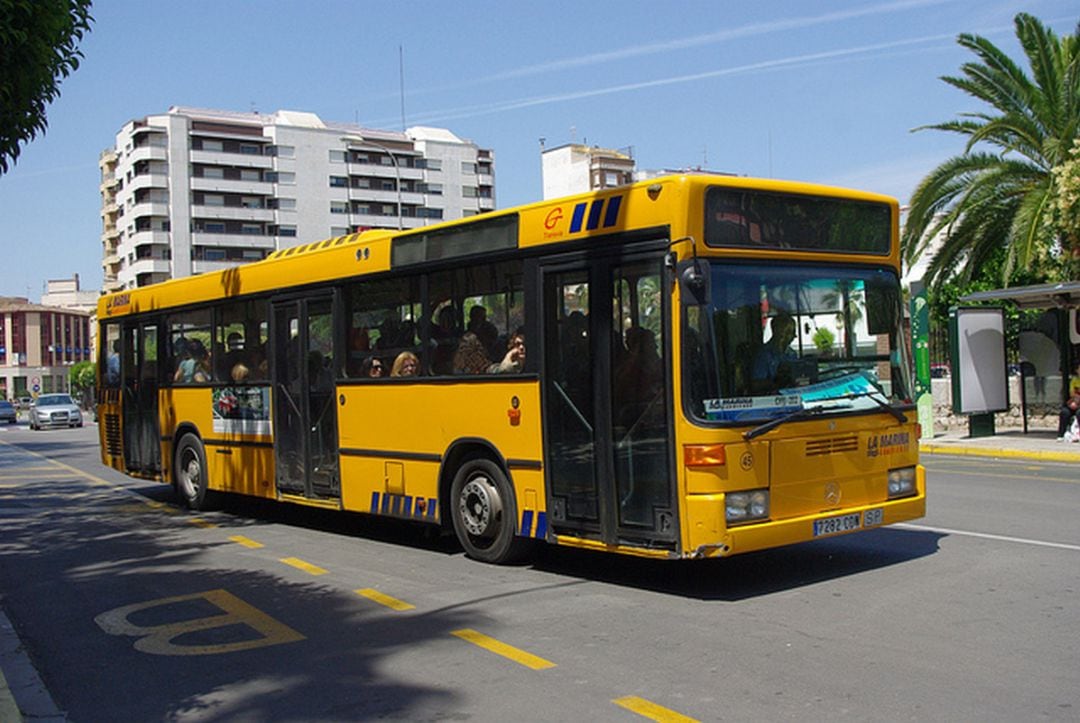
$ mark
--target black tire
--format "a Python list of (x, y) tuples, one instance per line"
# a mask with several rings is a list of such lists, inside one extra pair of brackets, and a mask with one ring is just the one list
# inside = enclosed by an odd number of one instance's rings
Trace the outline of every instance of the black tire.
[(450, 511), (456, 536), (468, 556), (479, 561), (497, 564), (510, 563), (520, 559), (530, 548), (530, 540), (516, 535), (517, 521), (516, 503), (511, 485), (502, 469), (489, 459), (476, 458), (465, 461), (456, 473), (451, 486)]
[(213, 505), (214, 494), (208, 490), (208, 479), (206, 459), (203, 446), (198, 436), (192, 433), (185, 433), (179, 440), (174, 457), (174, 489), (181, 503), (193, 510), (207, 510)]

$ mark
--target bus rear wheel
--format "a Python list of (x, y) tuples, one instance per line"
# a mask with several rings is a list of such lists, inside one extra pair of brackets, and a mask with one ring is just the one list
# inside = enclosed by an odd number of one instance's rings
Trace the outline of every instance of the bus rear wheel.
[(211, 505), (214, 496), (208, 489), (208, 481), (206, 459), (203, 446), (198, 436), (192, 433), (186, 433), (180, 439), (176, 449), (174, 460), (174, 488), (181, 502), (191, 510), (207, 510)]
[(479, 561), (498, 564), (510, 563), (521, 558), (528, 549), (529, 541), (516, 535), (516, 506), (512, 489), (506, 475), (498, 465), (489, 459), (476, 458), (467, 460), (458, 470), (451, 485), (451, 513), (455, 534), (468, 556)]

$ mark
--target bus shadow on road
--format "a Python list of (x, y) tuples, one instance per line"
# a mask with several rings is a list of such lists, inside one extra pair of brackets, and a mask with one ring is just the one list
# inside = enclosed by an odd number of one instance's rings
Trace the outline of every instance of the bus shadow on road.
[(942, 532), (891, 528), (882, 528), (867, 532), (719, 559), (666, 561), (646, 559), (564, 548), (551, 547), (539, 549), (533, 566), (544, 571), (697, 599), (734, 602), (830, 581), (915, 561), (938, 552)]
[[(582, 579), (705, 600), (738, 601), (812, 585), (912, 562), (937, 552), (943, 532), (885, 527), (877, 529), (726, 558), (701, 560), (657, 560), (538, 543), (520, 567)], [(464, 554), (453, 535), (431, 525), (369, 515), (282, 504), (269, 500), (226, 496), (213, 520), (218, 527), (248, 529), (267, 524), (280, 524), (427, 551), (447, 556)], [(141, 496), (179, 507), (170, 487), (156, 483), (136, 490)]]

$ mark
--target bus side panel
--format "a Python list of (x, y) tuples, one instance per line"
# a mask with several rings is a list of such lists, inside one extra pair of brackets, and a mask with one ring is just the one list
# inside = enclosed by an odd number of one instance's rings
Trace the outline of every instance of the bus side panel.
[(177, 387), (162, 390), (159, 407), (162, 442), (162, 458), (163, 478), (171, 483), (173, 475), (173, 452), (178, 430), (182, 427), (194, 431), (202, 440), (208, 469), (209, 489), (267, 498), (276, 498), (272, 437), (261, 435), (241, 435), (214, 431), (212, 389), (204, 387)]
[(436, 521), (440, 513), (429, 508), (438, 503), (440, 471), (447, 451), (457, 442), (489, 445), (509, 468), (510, 477), (514, 484), (519, 514), (528, 506), (534, 512), (532, 526), (535, 537), (536, 521), (545, 510), (541, 462), (542, 458), (539, 384), (536, 380), (472, 381), (463, 382), (358, 384), (339, 388), (339, 428), (342, 465), (342, 503), (346, 509), (417, 519), (416, 500), (421, 500), (423, 520)]

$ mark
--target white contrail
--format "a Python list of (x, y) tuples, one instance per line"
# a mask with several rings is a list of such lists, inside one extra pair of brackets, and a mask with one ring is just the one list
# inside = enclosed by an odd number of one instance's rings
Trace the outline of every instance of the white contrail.
[(441, 85), (437, 88), (421, 89), (412, 93), (422, 93), (467, 87), (493, 82), (543, 74), (649, 55), (715, 44), (730, 40), (840, 22), (861, 17), (897, 12), (950, 2), (952, 0), (897, 0), (899, 1), (812, 16), (805, 16), (745, 25), (700, 35), (645, 44), (571, 58), (567, 58), (525, 66), (450, 85)]
[[(679, 84), (773, 69), (787, 69), (858, 55), (902, 48), (956, 38), (954, 33), (946, 33), (836, 50), (800, 55), (696, 73), (565, 93), (512, 100), (473, 106), (414, 114), (413, 120), (419, 122), (445, 121), (581, 99), (671, 85)], [(374, 121), (370, 124), (377, 128), (381, 121)]]

